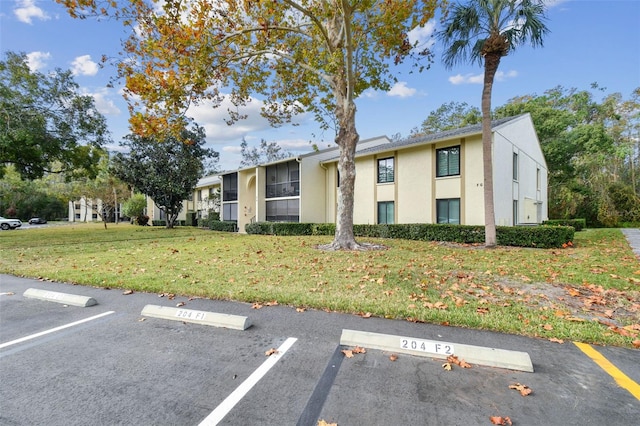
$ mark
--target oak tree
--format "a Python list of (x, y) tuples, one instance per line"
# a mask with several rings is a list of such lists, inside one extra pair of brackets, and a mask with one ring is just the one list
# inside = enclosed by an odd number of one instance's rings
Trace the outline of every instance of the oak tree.
[(239, 0), (218, 1), (202, 0), (164, 0), (161, 10), (155, 2), (127, 0), (56, 0), (67, 6), (73, 16), (86, 16), (87, 11), (117, 16), (136, 29), (124, 48), (129, 60), (120, 61), (119, 73), (126, 81), (126, 92), (132, 107), (131, 123), (138, 134), (148, 135), (169, 129), (179, 129), (188, 107), (194, 103), (208, 101), (219, 107), (227, 94), (233, 106), (229, 109), (229, 124), (243, 118), (241, 107), (255, 96), (263, 102), (262, 113), (275, 126), (289, 121), (296, 113), (311, 112), (325, 129), (334, 126), (335, 142), (339, 148), (338, 168), (341, 178), (338, 196), (336, 234), (328, 249), (360, 249), (353, 233), (353, 219), (356, 145), (359, 139), (356, 123), (356, 99), (367, 89), (388, 90), (394, 80), (391, 67), (411, 58), (419, 70), (423, 59), (430, 59), (430, 51), (417, 49), (417, 42), (411, 44), (408, 33), (431, 19), (442, 0)]
[(7, 51), (5, 60), (0, 61), (0, 178), (4, 174), (6, 165), (13, 164), (17, 172), (25, 179), (38, 179), (46, 173), (63, 173), (69, 178), (80, 175), (96, 176), (98, 163), (104, 152), (101, 147), (110, 140), (104, 116), (96, 108), (92, 96), (81, 95), (70, 71), (58, 69), (45, 75), (29, 68), (26, 55)]

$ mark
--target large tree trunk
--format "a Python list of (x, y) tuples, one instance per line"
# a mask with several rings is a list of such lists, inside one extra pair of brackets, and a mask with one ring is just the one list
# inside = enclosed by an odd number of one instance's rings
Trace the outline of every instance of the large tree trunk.
[(491, 100), (493, 81), (501, 59), (500, 54), (487, 54), (485, 57), (485, 68), (481, 107), (482, 111), (482, 143), (483, 151), (484, 189), (485, 242), (485, 247), (495, 247), (496, 243), (496, 235), (495, 212), (493, 188), (492, 146), (491, 111)]
[(355, 154), (359, 136), (356, 129), (355, 121), (356, 107), (354, 103), (350, 103), (343, 108), (339, 108), (337, 116), (339, 125), (339, 130), (335, 140), (340, 152), (338, 167), (340, 179), (340, 185), (338, 189), (338, 202), (336, 222), (336, 229), (333, 242), (322, 248), (333, 250), (357, 250), (363, 247), (356, 242), (353, 229), (354, 193), (356, 175), (355, 162)]

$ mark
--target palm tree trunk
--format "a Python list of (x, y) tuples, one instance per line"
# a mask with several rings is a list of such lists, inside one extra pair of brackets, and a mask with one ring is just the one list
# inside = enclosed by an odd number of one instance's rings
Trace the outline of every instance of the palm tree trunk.
[(502, 56), (488, 53), (485, 57), (485, 64), (484, 81), (481, 106), (482, 112), (482, 135), (483, 157), (484, 187), (484, 204), (485, 226), (485, 246), (490, 248), (496, 246), (496, 235), (495, 212), (494, 199), (493, 192), (494, 188), (493, 184), (492, 149), (493, 143), (492, 139), (491, 118), (491, 101), (493, 81)]

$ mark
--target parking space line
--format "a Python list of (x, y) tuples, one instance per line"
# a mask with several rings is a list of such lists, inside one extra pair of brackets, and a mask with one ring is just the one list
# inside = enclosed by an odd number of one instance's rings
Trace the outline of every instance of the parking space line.
[(303, 411), (297, 423), (297, 426), (317, 425), (324, 404), (337, 375), (343, 360), (345, 357), (342, 351), (343, 346), (338, 345), (336, 348), (316, 386)]
[(640, 400), (640, 385), (627, 376), (606, 358), (591, 346), (587, 344), (576, 342), (573, 343), (593, 361), (599, 366), (608, 374), (615, 379), (618, 385), (631, 393), (636, 399)]
[(52, 333), (68, 328), (88, 322), (114, 313), (114, 311), (109, 311), (87, 318), (71, 323), (51, 329), (20, 338), (15, 340), (0, 344), (0, 349), (30, 340)]
[(297, 340), (297, 338), (288, 338), (277, 350), (277, 352), (272, 355), (242, 383), (215, 409), (198, 425), (200, 426), (213, 426), (218, 424), (231, 410), (277, 362), (291, 347)]

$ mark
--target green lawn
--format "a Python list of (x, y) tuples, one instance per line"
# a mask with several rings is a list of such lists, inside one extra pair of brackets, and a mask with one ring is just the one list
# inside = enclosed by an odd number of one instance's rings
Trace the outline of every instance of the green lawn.
[(188, 227), (171, 230), (154, 227), (139, 227), (126, 224), (110, 224), (106, 230), (102, 224), (66, 225), (0, 232), (0, 272), (10, 274), (92, 286), (262, 303), (273, 302), (298, 308), (311, 308), (490, 330), (546, 338), (631, 347), (640, 345), (640, 265), (619, 230), (607, 229), (576, 232), (575, 247), (547, 250), (504, 247), (488, 250), (481, 247), (398, 240), (366, 240), (387, 246), (388, 250), (353, 252), (328, 252), (317, 250), (316, 245), (331, 242), (331, 237), (287, 237), (228, 234)]

